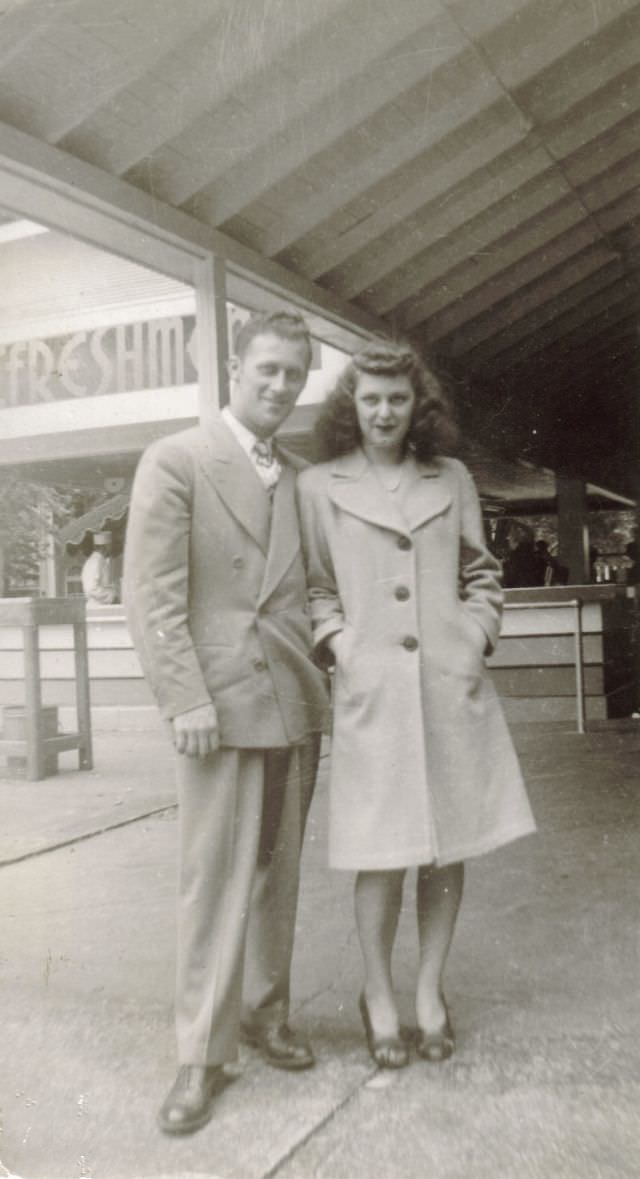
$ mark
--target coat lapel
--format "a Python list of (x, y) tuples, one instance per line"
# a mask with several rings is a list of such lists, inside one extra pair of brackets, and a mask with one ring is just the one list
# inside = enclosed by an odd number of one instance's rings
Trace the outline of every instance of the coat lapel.
[(271, 526), (271, 503), (249, 459), (221, 418), (217, 418), (210, 429), (202, 431), (202, 442), (198, 452), (198, 458), (204, 475), (213, 486), (229, 510), (245, 530), (257, 543), (265, 554), (268, 550)]
[(406, 491), (401, 503), (402, 511), (411, 531), (415, 531), (432, 519), (442, 514), (451, 504), (452, 497), (450, 489), (444, 476), (442, 465), (435, 460), (416, 464), (415, 476)]
[(282, 471), (273, 495), (271, 534), (263, 583), (258, 603), (264, 603), (280, 582), (300, 550), (300, 538), (295, 496), (295, 484), (296, 474), (293, 468), (283, 463)]
[(337, 459), (333, 464), (329, 495), (332, 501), (341, 509), (379, 527), (406, 534), (416, 529), (445, 510), (451, 502), (451, 495), (444, 482), (441, 467), (437, 462), (417, 464), (413, 479), (399, 502), (384, 490), (362, 451), (358, 450)]

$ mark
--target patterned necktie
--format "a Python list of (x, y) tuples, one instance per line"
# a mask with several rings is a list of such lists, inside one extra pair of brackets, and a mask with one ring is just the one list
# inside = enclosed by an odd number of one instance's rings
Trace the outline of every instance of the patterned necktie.
[(281, 467), (274, 454), (272, 445), (270, 441), (257, 439), (252, 448), (254, 461), (258, 475), (269, 494), (272, 495), (281, 473)]
[(272, 467), (274, 459), (272, 447), (270, 442), (262, 440), (256, 440), (253, 447), (255, 457), (256, 465), (267, 468)]

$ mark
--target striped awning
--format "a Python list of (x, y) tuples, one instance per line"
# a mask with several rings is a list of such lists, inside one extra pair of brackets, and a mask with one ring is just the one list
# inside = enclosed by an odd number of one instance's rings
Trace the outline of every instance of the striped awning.
[(109, 525), (123, 520), (127, 513), (129, 505), (129, 498), (127, 494), (120, 493), (93, 507), (90, 511), (79, 517), (70, 520), (58, 533), (58, 541), (64, 545), (80, 545), (88, 533), (95, 533), (108, 529)]

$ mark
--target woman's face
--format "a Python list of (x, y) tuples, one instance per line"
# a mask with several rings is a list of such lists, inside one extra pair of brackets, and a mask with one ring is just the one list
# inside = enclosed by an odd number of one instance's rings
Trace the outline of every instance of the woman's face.
[(410, 427), (415, 398), (410, 379), (407, 375), (386, 375), (359, 373), (354, 394), (355, 409), (364, 447), (389, 455), (401, 455), (405, 438)]

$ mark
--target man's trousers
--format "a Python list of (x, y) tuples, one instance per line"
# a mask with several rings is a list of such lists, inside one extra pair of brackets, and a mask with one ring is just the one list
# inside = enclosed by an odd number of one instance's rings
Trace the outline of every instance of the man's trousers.
[(179, 807), (179, 870), (176, 1026), (180, 1064), (213, 1065), (236, 1059), (241, 1020), (254, 1021), (287, 1020), (290, 976), (298, 893), (300, 852), (317, 769), (320, 736), (316, 734), (300, 745), (274, 750), (222, 749), (205, 758), (177, 756)]

